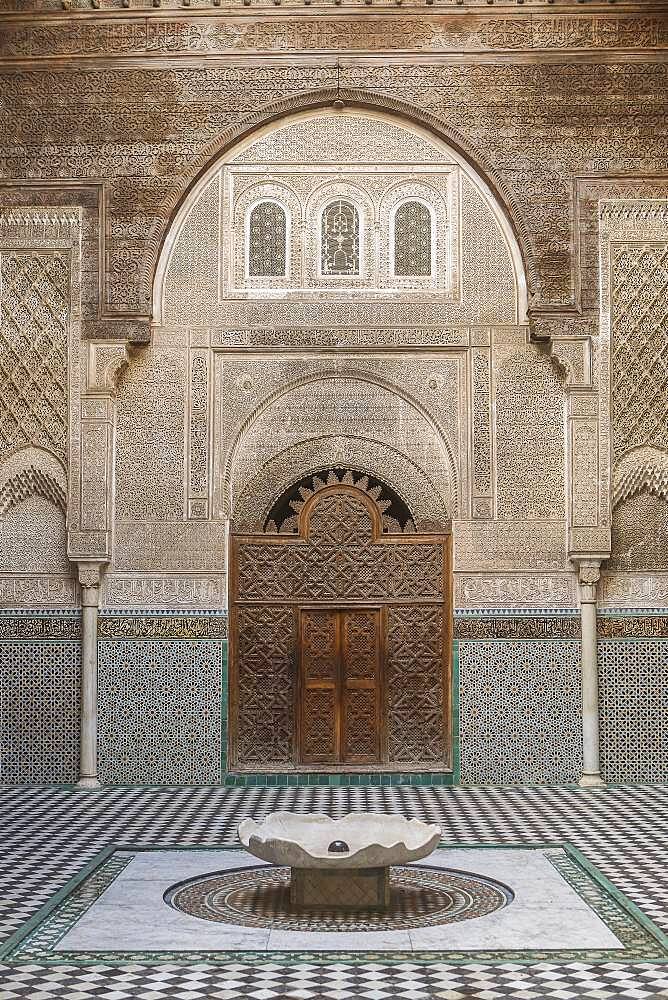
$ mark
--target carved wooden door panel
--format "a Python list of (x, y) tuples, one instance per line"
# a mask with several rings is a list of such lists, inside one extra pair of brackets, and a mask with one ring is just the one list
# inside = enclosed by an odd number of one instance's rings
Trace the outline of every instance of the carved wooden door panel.
[(439, 770), (451, 767), (451, 631), (449, 601), (451, 572), (449, 542), (445, 537), (429, 533), (384, 531), (382, 508), (350, 482), (325, 485), (322, 481), (302, 501), (290, 501), (297, 517), (297, 531), (231, 534), (230, 696), (229, 767), (250, 772), (345, 769), (413, 771)]
[(367, 764), (378, 763), (380, 759), (380, 644), (379, 611), (362, 609), (341, 612), (342, 668), (342, 761), (351, 764)]
[(380, 761), (381, 744), (380, 721), (380, 618), (378, 610), (359, 609), (351, 610), (302, 609), (300, 616), (300, 654), (301, 672), (300, 721), (300, 761), (305, 764), (374, 764)]
[(301, 759), (303, 763), (336, 763), (340, 758), (340, 644), (338, 612), (326, 610), (302, 610), (300, 623), (301, 669), (300, 738)]

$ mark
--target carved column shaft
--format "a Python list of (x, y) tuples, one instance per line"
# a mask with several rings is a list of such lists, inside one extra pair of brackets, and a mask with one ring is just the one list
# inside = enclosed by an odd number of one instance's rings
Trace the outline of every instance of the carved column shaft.
[(579, 562), (579, 590), (581, 614), (582, 724), (583, 740), (583, 769), (579, 784), (583, 787), (604, 787), (600, 772), (599, 729), (598, 665), (597, 656), (597, 585), (600, 575), (598, 562)]
[(80, 735), (80, 761), (78, 787), (92, 789), (100, 787), (97, 772), (97, 640), (99, 601), (100, 564), (79, 564), (79, 578), (81, 586), (82, 619), (81, 624), (81, 706)]

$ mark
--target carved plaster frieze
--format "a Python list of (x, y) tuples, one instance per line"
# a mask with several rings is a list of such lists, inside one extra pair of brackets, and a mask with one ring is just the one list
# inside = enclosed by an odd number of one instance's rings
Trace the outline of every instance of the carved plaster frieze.
[(611, 572), (603, 571), (599, 587), (599, 604), (610, 607), (635, 607), (639, 608), (650, 607), (668, 607), (668, 572), (637, 573)]
[[(400, 348), (405, 347), (467, 347), (474, 337), (484, 337), (485, 333), (465, 327), (426, 326), (422, 327), (386, 326), (347, 327), (343, 325), (320, 325), (316, 322), (311, 326), (297, 327), (283, 326), (240, 329), (212, 329), (207, 341), (213, 348), (260, 347), (270, 348), (285, 347), (346, 348), (350, 349), (374, 347)], [(173, 342), (176, 337), (182, 342), (183, 335), (181, 331), (159, 328), (155, 330), (155, 342)], [(367, 308), (366, 304), (360, 303), (362, 313)], [(486, 342), (489, 343), (489, 332), (486, 331)]]
[(178, 573), (201, 572), (226, 572), (226, 531), (224, 522), (117, 521), (115, 527), (113, 569), (115, 574), (125, 571), (134, 572), (174, 572)]
[(595, 554), (600, 559), (605, 559), (610, 553), (610, 537), (611, 531), (610, 526), (598, 526), (596, 527), (570, 527), (568, 533), (568, 542), (569, 558), (576, 559), (585, 558), (590, 554)]
[(484, 523), (455, 520), (452, 525), (453, 539), (453, 563), (455, 572), (499, 570), (562, 570), (566, 568), (566, 538), (563, 524), (553, 524), (537, 521), (495, 521)]
[(204, 574), (195, 576), (179, 575), (127, 575), (108, 573), (103, 581), (101, 605), (111, 608), (163, 608), (177, 610), (183, 608), (205, 609), (210, 608), (220, 609), (226, 607), (227, 601), (225, 576)]
[(105, 530), (77, 530), (69, 529), (68, 534), (68, 556), (72, 562), (89, 559), (95, 559), (103, 561), (108, 560), (109, 546), (109, 533)]
[(454, 603), (457, 608), (478, 607), (573, 607), (577, 605), (575, 577), (572, 573), (554, 574), (535, 574), (518, 572), (513, 574), (470, 574), (456, 573), (454, 580)]
[(73, 575), (33, 575), (16, 573), (0, 575), (0, 608), (77, 607), (79, 602), (77, 583)]
[(528, 17), (522, 12), (502, 15), (489, 12), (470, 13), (463, 19), (460, 12), (444, 12), (434, 15), (405, 13), (401, 16), (390, 16), (381, 8), (364, 17), (351, 10), (343, 15), (295, 18), (288, 13), (276, 17), (269, 12), (240, 20), (236, 12), (215, 13), (193, 19), (186, 10), (157, 17), (127, 13), (121, 21), (100, 17), (83, 23), (67, 19), (26, 21), (36, 15), (17, 15), (2, 28), (2, 45), (7, 58), (49, 59), (58, 56), (85, 57), (91, 54), (160, 58), (180, 54), (265, 53), (278, 52), (366, 50), (373, 53), (407, 49), (416, 52), (554, 50), (661, 49), (668, 47), (668, 34), (662, 15), (620, 14), (616, 12), (540, 14)]
[[(174, 209), (195, 178), (238, 138), (286, 113), (328, 104), (336, 97), (337, 68), (308, 53), (292, 66), (244, 64), (206, 66), (196, 77), (182, 63), (182, 52), (217, 52), (216, 31), (203, 12), (182, 10), (172, 26), (145, 48), (134, 43), (150, 29), (136, 13), (117, 11), (112, 25), (102, 12), (71, 25), (62, 11), (58, 25), (18, 14), (3, 39), (22, 69), (58, 52), (58, 38), (67, 47), (68, 65), (54, 90), (50, 74), (12, 73), (2, 82), (8, 132), (19, 140), (7, 142), (3, 176), (27, 180), (33, 189), (43, 182), (39, 197), (61, 198), (86, 199), (97, 215), (85, 237), (93, 269), (103, 260), (106, 274), (90, 274), (89, 289), (107, 288), (101, 319), (91, 308), (85, 320), (91, 336), (145, 338), (148, 306), (157, 255)], [(451, 36), (461, 52), (461, 32), (476, 39), (479, 33), (454, 10), (436, 14), (445, 36), (431, 57), (405, 67), (384, 58), (385, 47), (337, 69), (342, 96), (349, 106), (376, 106), (420, 121), (476, 163), (510, 210), (523, 248), (530, 285), (542, 301), (579, 307), (580, 287), (586, 310), (597, 305), (596, 203), (600, 197), (659, 190), (661, 170), (666, 171), (658, 134), (628, 132), (625, 144), (618, 143), (619, 128), (633, 125), (634, 108), (627, 95), (643, 93), (648, 114), (662, 114), (657, 103), (667, 84), (662, 63), (643, 59), (606, 64), (588, 57), (568, 64), (519, 60), (511, 66), (491, 60), (484, 67), (445, 59), (439, 54)], [(533, 8), (490, 20), (491, 11), (484, 11), (485, 32), (523, 20), (532, 38), (539, 19), (551, 48), (601, 52), (617, 36), (628, 49), (653, 33), (637, 13), (621, 19), (609, 10), (602, 17), (571, 11), (555, 21)], [(275, 10), (268, 20), (290, 37), (282, 43), (288, 52), (300, 37), (329, 23), (335, 44), (346, 48), (345, 35), (354, 21), (328, 17), (309, 18)], [(137, 109), (147, 92), (173, 94), (176, 99), (160, 112), (176, 144), (169, 152), (151, 135), (150, 120)], [(514, 132), (515, 113), (491, 108), (483, 96), (510, 88), (521, 103), (516, 118), (533, 126)], [(383, 25), (395, 45), (403, 20), (371, 11), (362, 18), (375, 42), (375, 26)], [(564, 84), (583, 101), (569, 110), (551, 97), (562, 93)], [(29, 131), (44, 153), (27, 158), (31, 147), (18, 144)], [(195, 137), (189, 112), (190, 101), (211, 111), (198, 117)], [(135, 59), (132, 74), (113, 64), (114, 55)], [(573, 178), (574, 164), (583, 163), (593, 175)], [(102, 99), (108, 102), (103, 127), (95, 106)], [(423, 30), (430, 16), (412, 15), (412, 23)], [(92, 54), (111, 58), (110, 65), (96, 67)], [(598, 114), (592, 145), (590, 106)], [(243, 47), (248, 25), (233, 33)], [(455, 94), (460, 111), (453, 120), (451, 95)], [(127, 144), (127, 134), (138, 134), (144, 141)], [(576, 131), (553, 138), (562, 125)], [(32, 113), (34, 107), (42, 108), (39, 127)], [(7, 197), (24, 198), (13, 185)], [(239, 11), (229, 21), (239, 29)]]

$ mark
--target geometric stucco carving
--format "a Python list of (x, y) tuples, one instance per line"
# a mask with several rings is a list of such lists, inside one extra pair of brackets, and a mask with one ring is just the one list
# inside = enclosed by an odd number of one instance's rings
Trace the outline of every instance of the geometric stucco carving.
[(404, 498), (418, 525), (448, 521), (449, 515), (447, 501), (439, 493), (431, 477), (397, 449), (385, 443), (349, 435), (334, 434), (318, 436), (292, 446), (280, 452), (262, 466), (242, 489), (232, 510), (232, 519), (237, 529), (255, 530), (255, 525), (263, 525), (274, 500), (288, 489), (290, 485), (312, 472), (317, 474), (321, 469), (342, 464), (363, 475), (376, 476), (382, 471), (385, 482)]
[[(386, 481), (424, 524), (457, 517), (493, 524), (496, 518), (555, 522), (554, 532), (525, 531), (524, 566), (544, 570), (564, 567), (563, 389), (547, 358), (527, 341), (523, 318), (524, 277), (515, 239), (497, 206), (464, 161), (438, 141), (392, 117), (351, 109), (339, 114), (330, 108), (281, 121), (222, 157), (195, 186), (177, 215), (174, 238), (166, 242), (155, 286), (154, 347), (133, 359), (120, 381), (118, 408), (117, 516), (129, 526), (131, 519), (208, 521), (232, 517), (234, 524), (262, 524), (276, 499), (295, 482), (334, 466)], [(432, 211), (436, 287), (392, 278), (393, 213), (403, 198), (420, 198)], [(360, 219), (360, 273), (344, 280), (319, 274), (321, 214), (330, 196), (356, 203)], [(265, 218), (282, 218), (272, 275), (263, 278), (249, 272), (249, 216), (262, 199), (280, 207)], [(575, 385), (589, 384), (589, 341), (583, 336), (561, 350)], [(159, 470), (160, 491), (136, 487), (146, 463)], [(307, 145), (321, 181), (320, 190), (313, 185), (314, 167), (302, 168), (300, 151)], [(479, 566), (492, 565), (493, 557), (483, 544), (478, 552)], [(122, 566), (131, 572), (133, 548), (123, 548)], [(394, 345), (381, 353), (368, 350), (386, 341)], [(170, 441), (169, 451), (155, 449), (160, 439)], [(508, 541), (506, 567), (515, 568)], [(543, 600), (569, 603), (564, 594)]]
[[(522, 265), (513, 234), (491, 200), (482, 193), (480, 182), (466, 161), (433, 137), (393, 116), (355, 110), (338, 113), (329, 109), (281, 122), (263, 137), (242, 144), (239, 151), (213, 166), (183, 204), (177, 216), (178, 238), (167, 243), (157, 269), (154, 316), (162, 326), (191, 325), (237, 329), (252, 326), (295, 326), (298, 313), (305, 327), (388, 325), (444, 325), (471, 322), (521, 322), (524, 314)], [(435, 287), (411, 288), (409, 280), (392, 277), (392, 211), (403, 197), (418, 197), (432, 208)], [(360, 275), (344, 283), (317, 274), (320, 212), (328, 197), (345, 196), (358, 203), (362, 221)], [(288, 266), (283, 279), (248, 278), (244, 270), (249, 209), (263, 198), (272, 198), (288, 213)], [(358, 304), (353, 313), (335, 288), (345, 289), (347, 301), (357, 289)], [(309, 148), (309, 168), (301, 165), (300, 149)], [(217, 296), (219, 268), (223, 275), (222, 297)], [(254, 303), (259, 299), (267, 301), (260, 314)], [(290, 304), (295, 298), (303, 303), (298, 311)], [(197, 290), (192, 289), (192, 274), (197, 275)], [(446, 282), (448, 293), (436, 285)]]
[(613, 509), (633, 495), (645, 491), (668, 499), (668, 449), (647, 445), (630, 449), (616, 462), (613, 481), (612, 498)]
[(82, 212), (75, 207), (45, 208), (0, 208), (0, 567), (0, 605), (19, 606), (30, 604), (72, 604), (76, 595), (66, 551), (66, 519), (75, 520), (68, 498), (79, 478), (79, 459), (71, 445), (77, 436), (76, 410), (79, 396), (79, 340), (80, 292), (78, 247)]
[[(302, 453), (308, 450), (307, 442), (314, 442), (311, 446), (312, 457), (303, 472), (314, 471), (313, 463), (318, 457), (318, 445), (324, 438), (331, 444), (335, 438), (340, 449), (338, 464), (348, 465), (355, 460), (359, 451), (355, 441), (362, 440), (361, 450), (370, 455), (372, 444), (404, 458), (404, 479), (413, 465), (421, 471), (421, 476), (434, 484), (430, 491), (440, 497), (439, 511), (456, 509), (457, 470), (453, 460), (452, 447), (444, 429), (407, 391), (406, 387), (352, 366), (339, 372), (324, 371), (274, 394), (245, 418), (236, 434), (225, 433), (228, 422), (225, 417), (219, 438), (233, 443), (221, 472), (233, 506), (248, 482), (279, 453), (291, 464), (290, 448), (299, 447)], [(377, 467), (368, 471), (382, 478), (383, 469)], [(426, 512), (424, 517), (434, 519), (438, 511)], [(386, 361), (382, 363), (386, 369), (392, 362)], [(353, 444), (348, 455), (348, 442)], [(456, 398), (450, 402), (456, 408)]]
[(128, 365), (130, 360), (129, 348), (126, 340), (116, 341), (88, 341), (87, 378), (87, 392), (107, 392), (115, 394), (120, 377)]
[[(113, 518), (119, 523), (119, 563), (108, 583), (111, 594), (149, 593), (148, 578), (154, 577), (151, 601), (168, 600), (171, 579), (186, 573), (185, 548), (171, 559), (158, 551), (162, 523), (214, 525), (228, 516), (251, 523), (265, 515), (278, 494), (303, 477), (334, 466), (384, 480), (425, 521), (454, 517), (462, 526), (458, 553), (474, 538), (460, 572), (504, 575), (510, 582), (519, 562), (561, 600), (565, 518), (570, 554), (605, 553), (610, 527), (610, 489), (621, 502), (665, 488), (659, 424), (641, 440), (638, 434), (666, 388), (657, 368), (643, 373), (632, 427), (612, 440), (619, 464), (611, 478), (607, 379), (621, 355), (607, 327), (555, 307), (549, 312), (532, 296), (532, 335), (551, 342), (550, 353), (526, 341), (526, 291), (519, 242), (527, 258), (525, 233), (515, 234), (498, 202), (465, 157), (436, 137), (392, 113), (350, 106), (337, 113), (330, 106), (286, 116), (211, 159), (177, 213), (163, 248), (155, 289), (154, 345), (129, 357), (123, 338), (94, 338), (82, 352), (73, 334), (81, 317), (77, 208), (54, 243), (32, 249), (66, 257), (73, 275), (67, 346), (70, 370), (66, 413), (70, 445), (58, 458), (68, 482), (70, 557), (101, 562), (110, 559)], [(632, 258), (608, 232), (614, 289), (611, 300), (617, 323), (629, 323), (627, 354), (646, 319), (636, 323), (637, 301), (646, 304), (647, 328), (658, 329), (657, 283), (664, 261), (657, 236), (660, 216), (652, 217), (644, 252)], [(346, 282), (321, 273), (321, 216), (329, 197), (357, 201), (360, 218), (359, 272)], [(285, 203), (286, 274), (260, 279), (247, 268), (247, 225), (258, 198)], [(394, 218), (403, 200), (429, 207), (434, 257), (429, 275), (393, 274)], [(224, 543), (193, 530), (194, 551), (211, 553), (201, 574), (211, 573), (207, 600), (216, 603), (225, 560)], [(109, 258), (115, 297), (136, 279), (139, 252), (119, 241)], [(517, 532), (495, 527), (477, 539), (469, 526), (506, 524), (554, 524), (554, 533), (528, 527), (526, 547), (512, 551)], [(649, 217), (636, 208), (601, 215), (606, 226), (631, 227), (636, 237)], [(35, 471), (4, 479), (13, 490), (49, 491)], [(17, 287), (27, 272), (7, 257), (6, 288)], [(628, 298), (630, 265), (644, 273), (641, 295)], [(40, 434), (17, 444), (59, 452)], [(118, 429), (115, 497), (112, 492), (115, 419)], [(190, 607), (199, 590), (191, 586), (186, 602)], [(308, 170), (302, 164), (304, 147), (311, 153)], [(135, 537), (137, 568), (133, 579), (132, 552)]]
[[(0, 326), (0, 445), (2, 506), (5, 510), (36, 495), (52, 501), (67, 517), (67, 548), (70, 558), (108, 558), (111, 526), (111, 457), (113, 445), (112, 389), (127, 359), (124, 341), (81, 344), (83, 314), (90, 314), (91, 276), (89, 269), (82, 284), (83, 229), (88, 239), (91, 222), (86, 209), (70, 204), (57, 207), (36, 205), (0, 209), (0, 263), (2, 319)], [(51, 571), (72, 572), (65, 554), (64, 518), (60, 528), (54, 526), (61, 555), (51, 562)], [(16, 568), (21, 557), (4, 559), (5, 565)]]
[(611, 415), (613, 464), (611, 490), (612, 526), (612, 557), (608, 565), (612, 570), (667, 569), (668, 517), (668, 367), (666, 359), (668, 272), (668, 199), (603, 201), (600, 206), (602, 302), (601, 325), (610, 337)]

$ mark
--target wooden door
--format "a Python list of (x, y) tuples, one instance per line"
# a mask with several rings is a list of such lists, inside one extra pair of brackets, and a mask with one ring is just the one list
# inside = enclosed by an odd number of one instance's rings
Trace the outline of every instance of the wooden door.
[(306, 764), (378, 764), (381, 759), (380, 693), (381, 688), (380, 651), (380, 617), (378, 609), (331, 610), (327, 609), (302, 609), (300, 616), (300, 717), (299, 736), (300, 762)]

